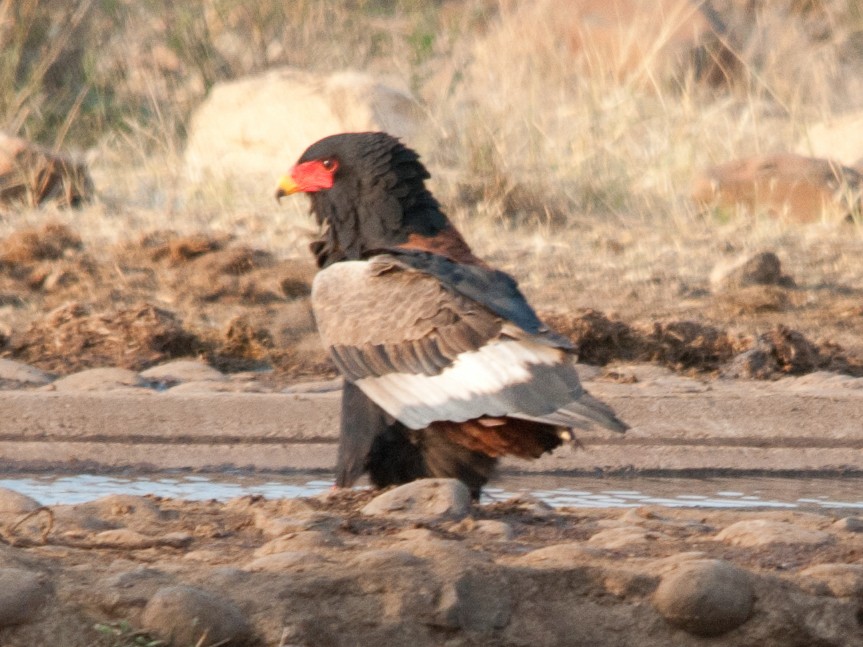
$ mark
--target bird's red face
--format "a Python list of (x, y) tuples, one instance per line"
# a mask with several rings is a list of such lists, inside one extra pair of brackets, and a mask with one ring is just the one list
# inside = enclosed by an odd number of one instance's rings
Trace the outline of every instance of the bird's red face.
[(339, 165), (338, 160), (333, 157), (328, 157), (299, 163), (293, 167), (289, 173), (281, 178), (277, 186), (276, 195), (277, 199), (297, 192), (312, 193), (332, 188)]

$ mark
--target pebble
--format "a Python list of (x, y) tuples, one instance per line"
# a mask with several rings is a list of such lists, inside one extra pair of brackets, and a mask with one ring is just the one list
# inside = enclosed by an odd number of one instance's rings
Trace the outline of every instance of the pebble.
[(48, 384), (53, 381), (54, 376), (33, 366), (5, 358), (0, 358), (0, 382), (6, 381), (19, 384), (25, 386), (42, 386)]
[(731, 545), (745, 547), (761, 546), (778, 543), (785, 544), (814, 545), (822, 544), (831, 540), (832, 534), (822, 531), (805, 529), (790, 523), (766, 519), (752, 519), (739, 521), (727, 527), (718, 533), (714, 539)]
[(660, 540), (667, 541), (671, 541), (671, 537), (663, 533), (652, 531), (636, 526), (625, 526), (616, 528), (609, 528), (600, 531), (589, 538), (588, 543), (606, 549), (620, 549), (631, 545)]
[(123, 389), (147, 387), (148, 383), (137, 373), (128, 369), (118, 368), (94, 368), (78, 372), (58, 379), (51, 384), (50, 388), (57, 391), (107, 391)]
[(736, 628), (748, 619), (752, 611), (754, 595), (750, 574), (723, 560), (685, 560), (675, 569), (664, 575), (653, 597), (653, 603), (661, 615), (670, 623), (692, 634), (700, 636), (717, 636)]
[(469, 513), (471, 505), (470, 493), (466, 485), (455, 479), (421, 479), (400, 486), (377, 496), (362, 509), (364, 515), (386, 515), (401, 518), (418, 519), (451, 518), (462, 518)]
[(140, 372), (140, 376), (151, 383), (155, 383), (164, 388), (187, 382), (218, 381), (226, 381), (227, 377), (223, 373), (201, 361), (180, 359), (157, 365)]
[(147, 603), (140, 618), (144, 630), (174, 645), (241, 645), (251, 641), (252, 630), (244, 615), (233, 602), (222, 596), (191, 586), (180, 585), (160, 588)]
[(41, 575), (27, 570), (14, 568), (0, 568), (0, 627), (23, 624), (33, 621), (45, 603), (51, 591), (51, 587), (47, 579)]

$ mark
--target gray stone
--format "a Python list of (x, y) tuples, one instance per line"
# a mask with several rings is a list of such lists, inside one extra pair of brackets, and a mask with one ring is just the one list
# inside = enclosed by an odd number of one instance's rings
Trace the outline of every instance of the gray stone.
[(0, 627), (22, 624), (32, 622), (45, 603), (51, 591), (51, 587), (46, 578), (37, 573), (26, 570), (13, 568), (0, 568)]
[(25, 514), (33, 511), (41, 507), (40, 503), (34, 499), (11, 489), (5, 488), (0, 488), (0, 514)]
[(710, 281), (715, 290), (739, 289), (747, 286), (758, 285), (782, 285), (788, 287), (793, 285), (793, 281), (788, 277), (783, 275), (780, 261), (776, 254), (770, 251), (764, 251), (753, 254), (746, 254), (737, 258), (730, 262), (725, 261), (717, 264), (711, 272)]
[(228, 378), (222, 373), (204, 362), (193, 360), (176, 360), (148, 368), (138, 375), (150, 382), (158, 383), (163, 386), (171, 386), (182, 383), (208, 381), (224, 381)]
[(772, 544), (786, 544), (817, 545), (825, 543), (831, 540), (832, 534), (822, 531), (805, 529), (790, 523), (765, 519), (752, 519), (737, 522), (727, 527), (717, 534), (714, 539), (732, 545), (744, 547), (762, 546)]
[(219, 595), (190, 586), (181, 585), (160, 588), (148, 602), (142, 613), (141, 622), (144, 630), (178, 647), (190, 645), (242, 645), (251, 641), (252, 630), (244, 615), (234, 603)]
[(671, 624), (697, 636), (718, 636), (743, 624), (749, 617), (752, 611), (754, 595), (753, 587), (748, 573), (723, 560), (692, 560), (682, 562), (679, 567), (664, 575), (653, 597), (653, 603), (661, 615)]
[(479, 632), (487, 632), (505, 627), (509, 622), (512, 610), (512, 598), (508, 583), (502, 575), (494, 571), (469, 569), (458, 576), (454, 581), (447, 584), (441, 593), (438, 620), (443, 627)]
[(401, 486), (377, 496), (362, 509), (362, 513), (368, 515), (387, 515), (396, 517), (416, 519), (421, 518), (439, 518), (443, 517), (462, 518), (468, 514), (471, 504), (470, 493), (466, 485), (455, 479), (421, 479)]
[(51, 386), (58, 391), (101, 391), (123, 389), (147, 386), (147, 382), (138, 374), (133, 371), (121, 368), (93, 368), (66, 376), (55, 381)]
[(858, 533), (863, 532), (863, 519), (856, 517), (845, 517), (835, 522), (832, 527), (837, 530), (848, 532)]
[(0, 382), (7, 381), (28, 386), (41, 386), (49, 383), (54, 379), (52, 375), (37, 368), (23, 363), (8, 359), (0, 358)]

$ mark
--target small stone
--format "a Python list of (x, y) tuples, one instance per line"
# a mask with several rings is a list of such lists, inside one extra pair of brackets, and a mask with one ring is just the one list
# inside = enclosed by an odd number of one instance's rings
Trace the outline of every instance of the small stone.
[(133, 371), (121, 368), (93, 368), (66, 376), (55, 381), (51, 386), (56, 391), (104, 391), (142, 387), (148, 386), (145, 380)]
[(587, 558), (594, 558), (601, 553), (598, 550), (576, 542), (557, 544), (536, 549), (522, 556), (519, 561), (526, 564), (541, 566), (557, 567), (576, 564), (582, 562)]
[(682, 562), (678, 568), (664, 575), (653, 597), (653, 603), (661, 615), (671, 624), (697, 636), (718, 636), (743, 624), (751, 614), (754, 596), (750, 575), (744, 571), (723, 560), (693, 560)]
[(11, 489), (5, 488), (0, 488), (0, 514), (25, 514), (33, 511), (41, 507), (40, 503), (34, 499)]
[(173, 360), (144, 370), (139, 375), (147, 381), (158, 384), (164, 388), (187, 382), (216, 381), (226, 381), (227, 377), (223, 373), (203, 362), (192, 360)]
[(487, 632), (505, 627), (509, 622), (512, 610), (512, 600), (508, 583), (502, 575), (493, 571), (472, 569), (463, 573), (454, 581), (445, 586), (441, 594), (439, 609), (439, 621), (442, 626), (478, 632)]
[(153, 547), (159, 543), (157, 539), (125, 528), (120, 528), (100, 532), (94, 535), (90, 541), (95, 547), (102, 548), (117, 548), (131, 550), (145, 549)]
[(395, 517), (415, 519), (442, 518), (442, 517), (461, 518), (468, 514), (471, 504), (470, 493), (466, 485), (455, 479), (421, 479), (400, 486), (377, 496), (362, 509), (364, 515), (386, 515)]
[(472, 531), (489, 537), (504, 540), (511, 540), (514, 535), (514, 531), (511, 525), (498, 520), (477, 520)]
[(642, 544), (650, 541), (663, 540), (670, 540), (671, 538), (667, 535), (635, 526), (625, 526), (623, 527), (603, 529), (589, 538), (588, 543), (606, 549), (620, 549), (635, 544)]
[(51, 588), (47, 580), (40, 574), (18, 568), (0, 568), (0, 627), (29, 623), (34, 620), (49, 596)]
[(711, 284), (715, 290), (739, 289), (747, 286), (758, 285), (779, 285), (790, 288), (795, 283), (790, 278), (782, 274), (781, 262), (775, 253), (771, 251), (763, 251), (753, 254), (745, 254), (729, 262), (725, 261), (718, 263), (711, 272), (710, 279)]
[(264, 544), (255, 551), (255, 556), (263, 556), (286, 551), (307, 550), (312, 550), (325, 547), (339, 547), (343, 544), (337, 537), (329, 533), (315, 530), (307, 530), (278, 537)]
[(857, 533), (863, 532), (863, 519), (856, 517), (845, 517), (835, 522), (832, 527), (837, 530), (848, 532)]
[(408, 551), (393, 549), (373, 549), (361, 553), (352, 560), (352, 565), (364, 570), (371, 571), (375, 571), (386, 568), (402, 568), (421, 565), (426, 561)]
[(825, 543), (831, 540), (832, 534), (816, 530), (808, 530), (790, 523), (765, 519), (752, 519), (737, 522), (727, 527), (718, 533), (714, 539), (734, 546), (749, 547), (773, 544), (787, 544), (816, 545)]
[(51, 382), (54, 378), (52, 375), (37, 368), (23, 363), (8, 359), (0, 358), (0, 383), (7, 382), (15, 383), (26, 386), (42, 386)]
[(251, 641), (252, 630), (241, 611), (233, 602), (219, 595), (190, 586), (180, 585), (160, 588), (148, 602), (142, 613), (141, 620), (144, 630), (174, 645), (241, 645)]
[[(838, 597), (863, 597), (863, 566), (856, 564), (834, 563), (828, 563), (812, 566), (800, 572), (802, 576), (812, 584), (822, 587), (832, 595)], [(810, 586), (806, 588), (814, 588)]]

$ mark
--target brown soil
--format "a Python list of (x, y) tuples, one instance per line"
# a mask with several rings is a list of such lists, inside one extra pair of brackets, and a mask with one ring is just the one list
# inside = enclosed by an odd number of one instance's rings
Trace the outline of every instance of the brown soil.
[[(43, 644), (132, 646), (146, 639), (135, 634), (146, 603), (159, 587), (187, 583), (228, 597), (240, 607), (262, 645), (405, 644), (425, 645), (700, 644), (698, 640), (667, 624), (650, 602), (659, 580), (656, 560), (694, 551), (733, 562), (755, 574), (756, 608), (744, 626), (712, 641), (715, 645), (850, 645), (861, 620), (859, 599), (839, 596), (799, 573), (813, 563), (863, 563), (863, 535), (831, 530), (832, 539), (820, 545), (732, 546), (712, 539), (720, 529), (741, 518), (779, 517), (810, 529), (830, 530), (834, 517), (787, 513), (654, 510), (548, 512), (532, 505), (511, 503), (478, 507), (467, 521), (408, 522), (393, 518), (368, 518), (357, 511), (369, 495), (361, 492), (298, 502), (243, 499), (229, 504), (147, 500), (158, 512), (142, 521), (130, 507), (109, 502), (86, 511), (56, 507), (16, 526), (17, 518), (0, 524), (4, 565), (35, 570), (51, 581), (51, 595), (33, 623), (0, 630), (0, 644), (12, 647)], [(177, 357), (200, 356), (224, 372), (273, 368), (267, 379), (277, 385), (336, 374), (317, 339), (307, 297), (314, 270), (310, 259), (293, 260), (226, 236), (159, 231), (102, 248), (63, 224), (17, 230), (0, 242), (0, 354), (64, 375), (98, 365), (139, 369)], [(863, 376), (863, 321), (856, 291), (796, 277), (797, 286), (748, 286), (737, 295), (712, 295), (700, 285), (685, 284), (685, 260), (636, 292), (603, 282), (607, 268), (627, 246), (608, 243), (595, 264), (590, 259), (557, 277), (549, 270), (560, 258), (542, 256), (532, 268), (529, 253), (515, 245), (505, 254), (479, 249), (493, 262), (518, 275), (546, 320), (574, 341), (584, 362), (610, 366), (605, 375), (611, 381), (635, 379), (614, 370), (614, 362), (654, 362), (688, 374), (766, 379), (827, 369)], [(466, 631), (440, 610), (465, 572), (506, 592), (509, 620), (501, 627)], [(289, 564), (253, 573), (245, 569), (262, 545), (276, 537), (299, 556)], [(586, 541), (602, 529), (622, 524), (643, 528), (647, 540), (619, 547), (595, 547)], [(574, 541), (584, 548), (564, 563), (540, 564), (522, 560), (531, 549)], [(477, 530), (483, 520), (503, 520), (513, 529), (513, 539), (492, 538)], [(142, 534), (130, 545), (113, 544), (97, 532), (125, 527)], [(580, 294), (567, 308), (560, 308), (561, 295)], [(93, 628), (97, 622), (114, 633), (110, 637)], [(536, 286), (544, 272), (548, 283)]]
[[(115, 496), (87, 504), (46, 508), (17, 525), (9, 519), (1, 527), (3, 564), (41, 573), (50, 585), (51, 595), (32, 623), (0, 630), (4, 646), (53, 644), (59, 635), (65, 647), (145, 644), (139, 629), (145, 604), (159, 588), (181, 584), (199, 587), (237, 604), (253, 628), (255, 645), (346, 645), (403, 644), (406, 637), (417, 646), (448, 644), (469, 645), (641, 644), (647, 646), (701, 644), (702, 640), (669, 625), (653, 606), (652, 595), (673, 560), (723, 558), (749, 572), (756, 599), (752, 615), (741, 627), (710, 641), (714, 645), (859, 645), (859, 602), (837, 588), (837, 580), (821, 580), (801, 572), (814, 564), (859, 563), (863, 557), (863, 535), (833, 526), (838, 516), (785, 512), (712, 512), (664, 509), (552, 511), (527, 498), (477, 507), (467, 519), (404, 520), (398, 517), (367, 517), (358, 511), (373, 496), (367, 492), (339, 492), (308, 499), (269, 500), (249, 496), (226, 504)], [(746, 518), (782, 521), (802, 530), (827, 532), (823, 543), (738, 546), (713, 539), (721, 529)], [(618, 544), (590, 540), (597, 532), (620, 527), (641, 533), (643, 538)], [(512, 535), (507, 538), (482, 530), (489, 520), (505, 523)], [(533, 549), (565, 544), (557, 556), (530, 556)], [(275, 553), (287, 561), (262, 564), (254, 559)], [(465, 598), (479, 605), (454, 614)], [(501, 614), (490, 620), (484, 613), (488, 607)], [(111, 626), (121, 637), (103, 634)]]
[[(0, 305), (6, 305), (12, 324), (0, 333), (1, 354), (61, 374), (98, 366), (120, 366), (139, 370), (174, 357), (203, 356), (223, 371), (275, 368), (275, 379), (288, 383), (304, 377), (335, 375), (334, 368), (317, 342), (307, 299), (314, 270), (311, 260), (279, 260), (270, 252), (245, 245), (226, 236), (199, 234), (181, 236), (167, 231), (153, 232), (105, 250), (93, 250), (68, 226), (50, 223), (39, 228), (18, 230), (0, 242)], [(863, 355), (830, 341), (815, 342), (805, 333), (784, 326), (782, 312), (774, 313), (768, 330), (755, 337), (686, 318), (627, 322), (595, 310), (578, 308), (566, 313), (555, 311), (542, 313), (550, 325), (572, 338), (583, 362), (600, 366), (617, 361), (655, 362), (680, 371), (766, 379), (826, 369), (863, 376)], [(764, 310), (755, 310), (750, 318), (764, 322)], [(738, 312), (732, 317), (738, 326), (748, 315)], [(833, 317), (828, 311), (822, 325), (828, 326)]]

